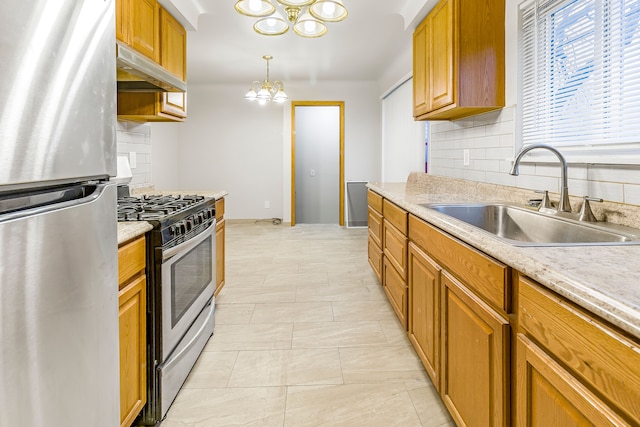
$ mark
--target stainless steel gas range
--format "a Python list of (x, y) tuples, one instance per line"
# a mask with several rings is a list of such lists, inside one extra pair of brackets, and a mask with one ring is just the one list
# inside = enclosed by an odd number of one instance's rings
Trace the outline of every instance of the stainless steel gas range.
[(155, 425), (164, 418), (169, 408), (214, 329), (215, 251), (215, 199), (196, 195), (164, 196), (123, 197), (118, 199), (118, 221), (147, 221), (154, 226), (147, 239), (148, 313), (148, 402), (138, 420), (138, 425)]

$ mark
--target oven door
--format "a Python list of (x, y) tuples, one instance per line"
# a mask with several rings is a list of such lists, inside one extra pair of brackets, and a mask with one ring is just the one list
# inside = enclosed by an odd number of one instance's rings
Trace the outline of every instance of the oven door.
[(161, 283), (162, 305), (162, 350), (161, 361), (166, 360), (209, 301), (213, 298), (215, 287), (215, 220), (208, 228), (196, 236), (177, 246), (162, 251), (162, 272)]

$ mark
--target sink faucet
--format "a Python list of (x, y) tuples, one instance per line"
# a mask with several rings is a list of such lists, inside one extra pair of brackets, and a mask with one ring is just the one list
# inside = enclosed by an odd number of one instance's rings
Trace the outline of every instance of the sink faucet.
[(525, 154), (534, 149), (539, 148), (548, 150), (555, 154), (561, 163), (561, 178), (562, 184), (560, 194), (560, 198), (557, 210), (563, 212), (571, 212), (571, 209), (568, 192), (567, 173), (568, 166), (566, 160), (560, 152), (555, 148), (551, 146), (543, 144), (532, 144), (534, 145), (529, 145), (521, 149), (514, 160), (513, 165), (509, 173), (511, 175), (517, 176), (519, 173), (518, 168), (520, 160)]

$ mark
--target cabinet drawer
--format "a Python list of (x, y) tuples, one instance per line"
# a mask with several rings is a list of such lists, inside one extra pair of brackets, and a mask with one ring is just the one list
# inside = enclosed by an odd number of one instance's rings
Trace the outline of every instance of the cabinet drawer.
[(562, 365), (584, 384), (598, 395), (602, 396), (623, 414), (633, 424), (640, 425), (640, 347), (638, 343), (622, 335), (595, 318), (527, 278), (519, 276), (519, 303), (518, 312), (519, 326), (530, 337), (542, 346)]
[(509, 268), (465, 244), (449, 236), (443, 232), (410, 214), (409, 221), (409, 238), (472, 289), (483, 299), (504, 314), (510, 311), (511, 291), (509, 285)]
[(379, 282), (382, 283), (382, 252), (380, 248), (370, 234), (368, 241), (368, 260), (377, 277)]
[(382, 196), (379, 195), (371, 190), (368, 190), (367, 195), (367, 197), (368, 205), (379, 213), (382, 214), (383, 210), (383, 200)]
[(384, 227), (383, 252), (385, 255), (385, 259), (388, 259), (395, 267), (403, 280), (406, 280), (407, 260), (407, 244), (408, 240), (405, 235), (396, 229), (385, 217), (383, 221)]
[(118, 280), (120, 285), (122, 285), (139, 272), (144, 270), (146, 265), (145, 252), (145, 238), (139, 238), (118, 248)]
[(404, 328), (407, 329), (407, 288), (406, 283), (385, 256), (383, 261), (384, 265), (384, 280), (383, 280), (385, 292), (392, 306)]
[(383, 202), (383, 217), (399, 230), (402, 234), (407, 235), (407, 221), (408, 213), (394, 204), (385, 199)]
[(215, 201), (215, 212), (216, 220), (219, 221), (223, 218), (225, 211), (225, 203), (224, 198), (220, 198)]
[(370, 207), (368, 209), (368, 220), (369, 234), (380, 248), (384, 247), (383, 246), (382, 242), (383, 240), (383, 218), (381, 214), (380, 214)]

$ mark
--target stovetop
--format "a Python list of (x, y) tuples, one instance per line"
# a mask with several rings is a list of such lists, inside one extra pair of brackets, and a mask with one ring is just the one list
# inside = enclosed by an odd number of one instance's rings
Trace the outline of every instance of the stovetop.
[(215, 220), (215, 199), (198, 195), (146, 195), (141, 197), (127, 196), (118, 198), (117, 215), (118, 221), (147, 221), (154, 227), (152, 231), (154, 244), (167, 249), (194, 237), (208, 228)]
[(205, 196), (193, 195), (176, 196), (172, 195), (147, 195), (139, 197), (129, 196), (119, 198), (117, 213), (118, 221), (132, 221), (161, 220), (173, 214), (202, 203), (205, 199)]

